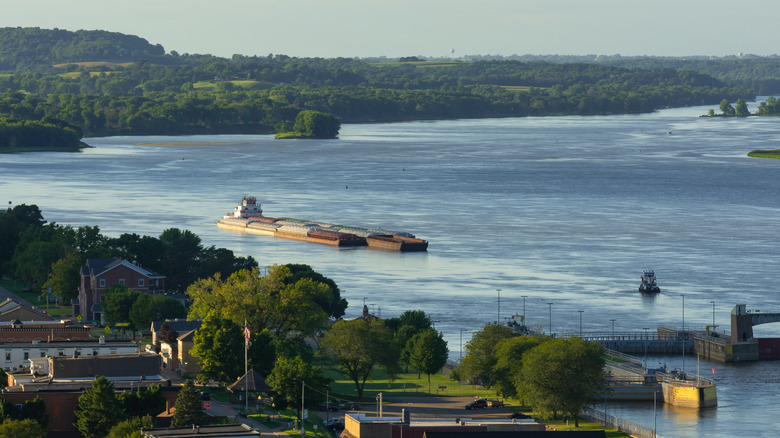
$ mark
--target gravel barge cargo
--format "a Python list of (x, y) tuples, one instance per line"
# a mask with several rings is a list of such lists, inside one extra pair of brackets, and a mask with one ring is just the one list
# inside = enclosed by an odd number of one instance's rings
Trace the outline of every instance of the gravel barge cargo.
[(235, 207), (234, 211), (226, 214), (217, 223), (218, 228), (233, 231), (264, 235), (323, 244), (340, 247), (359, 247), (364, 246), (370, 249), (389, 250), (406, 252), (419, 251), (427, 251), (428, 242), (406, 232), (396, 232), (379, 229), (368, 229), (349, 227), (321, 222), (286, 218), (275, 218), (262, 215), (262, 210), (257, 202), (256, 197), (244, 196), (241, 203)]

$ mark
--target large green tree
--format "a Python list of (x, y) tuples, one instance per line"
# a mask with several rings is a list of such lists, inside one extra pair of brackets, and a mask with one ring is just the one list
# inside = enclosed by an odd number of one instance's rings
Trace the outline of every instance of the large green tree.
[(85, 390), (79, 398), (75, 413), (76, 421), (75, 426), (84, 437), (91, 438), (104, 438), (116, 424), (125, 419), (125, 415), (115, 391), (114, 385), (103, 376), (99, 376), (89, 389)]
[(130, 311), (133, 305), (141, 294), (140, 292), (128, 288), (124, 285), (115, 285), (108, 289), (103, 296), (101, 301), (104, 319), (111, 325), (122, 322), (130, 322)]
[(578, 427), (579, 412), (607, 389), (604, 367), (603, 347), (595, 342), (588, 342), (576, 337), (566, 339), (548, 338), (540, 345), (523, 354), (521, 370), (516, 376), (515, 382), (519, 394), (544, 416), (554, 416), (557, 411), (575, 419), (575, 427)]
[(0, 438), (44, 438), (46, 435), (46, 429), (36, 421), (31, 419), (6, 419), (0, 426)]
[(145, 435), (142, 429), (148, 430), (154, 428), (154, 425), (151, 416), (145, 416), (141, 417), (133, 417), (119, 423), (112, 428), (106, 438), (144, 438)]
[(390, 376), (394, 375), (397, 370), (398, 354), (391, 332), (381, 320), (368, 321), (361, 319), (355, 320), (339, 320), (328, 330), (320, 343), (320, 347), (330, 355), (335, 358), (345, 375), (354, 382), (358, 397), (362, 397), (365, 382), (371, 377), (371, 373), (376, 365), (385, 367)]
[[(303, 394), (307, 406), (313, 406), (324, 399), (323, 395), (331, 381), (323, 376), (322, 371), (319, 367), (304, 361), (301, 357), (289, 358), (282, 357), (278, 360), (276, 365), (266, 381), (275, 393), (274, 398), (275, 406), (280, 409), (290, 407), (297, 410), (300, 418), (301, 399)], [(302, 386), (306, 393), (302, 394)], [(305, 391), (306, 386), (310, 389)]]
[(528, 351), (545, 341), (544, 338), (535, 336), (515, 336), (499, 341), (495, 347), (494, 354), (496, 361), (492, 371), (492, 377), (494, 382), (493, 387), (498, 395), (507, 398), (516, 398), (522, 395), (518, 395), (515, 383), (515, 377), (520, 371), (523, 355)]
[(296, 115), (293, 131), (307, 137), (322, 139), (331, 139), (337, 137), (341, 126), (341, 122), (339, 118), (332, 114), (311, 110), (303, 110)]
[(202, 403), (199, 393), (193, 384), (191, 380), (187, 380), (180, 390), (175, 403), (175, 412), (171, 422), (171, 427), (186, 427), (203, 424), (205, 420)]
[(491, 388), (494, 383), (493, 369), (496, 363), (495, 350), (499, 342), (508, 338), (520, 335), (511, 328), (501, 324), (491, 323), (473, 334), (471, 339), (465, 345), (465, 355), (462, 361), (461, 370), (462, 376), (471, 380), (476, 380), (480, 381), (482, 385)]
[(310, 278), (302, 278), (290, 285), (286, 282), (292, 275), (289, 268), (277, 265), (269, 267), (267, 275), (261, 275), (257, 268), (235, 272), (224, 281), (219, 274), (210, 278), (199, 280), (186, 290), (192, 301), (189, 318), (204, 317), (212, 312), (217, 312), (221, 317), (230, 319), (241, 326), (246, 321), (253, 332), (268, 329), (273, 333), (286, 335), (290, 332), (296, 332), (304, 336), (312, 335), (325, 327), (333, 301), (333, 292), (327, 284), (314, 281)]
[(194, 335), (194, 346), (191, 353), (200, 359), (201, 371), (197, 379), (206, 382), (210, 380), (225, 383), (229, 383), (234, 381), (243, 374), (244, 335), (241, 327), (231, 320), (217, 316), (214, 312), (205, 318), (201, 327)]
[(409, 358), (410, 365), (418, 372), (418, 378), (420, 373), (425, 373), (428, 378), (428, 391), (430, 394), (430, 378), (431, 374), (438, 373), (444, 366), (448, 358), (449, 350), (441, 332), (431, 329), (426, 329), (418, 333), (409, 341), (411, 352)]

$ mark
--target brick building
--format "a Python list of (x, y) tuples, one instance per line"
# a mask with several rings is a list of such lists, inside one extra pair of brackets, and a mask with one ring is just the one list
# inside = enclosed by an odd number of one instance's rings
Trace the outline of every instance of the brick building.
[(165, 277), (153, 271), (145, 269), (119, 258), (110, 259), (88, 259), (86, 263), (81, 269), (81, 278), (78, 302), (74, 302), (74, 316), (80, 316), (85, 321), (102, 321), (102, 309), (101, 305), (102, 297), (109, 288), (118, 285), (123, 285), (132, 290), (147, 293), (164, 293), (164, 283)]

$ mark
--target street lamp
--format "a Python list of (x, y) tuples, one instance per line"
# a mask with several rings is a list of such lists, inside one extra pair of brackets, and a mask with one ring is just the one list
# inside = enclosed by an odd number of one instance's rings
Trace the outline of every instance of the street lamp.
[(305, 384), (303, 379), (293, 378), (293, 380), (302, 382), (301, 383), (301, 438), (305, 437), (304, 414), (304, 394), (305, 396), (304, 390)]
[(713, 332), (715, 329), (715, 302), (713, 301), (711, 301), (712, 307), (712, 322)]
[(459, 363), (462, 363), (462, 356), (463, 348), (462, 335), (464, 331), (471, 331), (467, 329), (459, 329), (460, 333), (460, 354)]
[(523, 300), (523, 324), (525, 327), (526, 323), (526, 300), (527, 296), (525, 295), (522, 296)]
[(552, 317), (551, 308), (553, 303), (552, 302), (548, 302), (549, 310), (549, 331), (551, 337), (552, 335)]
[(500, 291), (501, 293), (502, 289), (496, 289), (497, 293), (497, 323), (501, 324), (500, 323)]
[(582, 337), (582, 315), (584, 311), (585, 310), (578, 310), (579, 314), (579, 335), (581, 339)]

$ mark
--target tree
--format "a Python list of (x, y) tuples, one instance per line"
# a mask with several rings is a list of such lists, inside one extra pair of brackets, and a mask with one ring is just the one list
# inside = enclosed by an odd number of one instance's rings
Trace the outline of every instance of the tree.
[(151, 416), (144, 416), (142, 417), (135, 417), (122, 421), (112, 428), (106, 438), (144, 438), (145, 434), (140, 430), (144, 429), (148, 430), (153, 428), (154, 426)]
[[(285, 265), (290, 271), (291, 276), (284, 280), (286, 285), (294, 285), (300, 280), (305, 279), (309, 279), (317, 283), (323, 283), (330, 287), (331, 296), (330, 302), (317, 302), (321, 307), (328, 312), (331, 317), (335, 319), (339, 319), (343, 316), (348, 305), (347, 300), (340, 296), (340, 290), (335, 281), (315, 271), (311, 266), (304, 264), (287, 264)], [(316, 298), (321, 300), (328, 297), (324, 295)]]
[(182, 230), (175, 228), (170, 228), (163, 231), (159, 238), (162, 245), (161, 269), (166, 275), (166, 288), (172, 291), (178, 291), (183, 290), (189, 285), (196, 280), (199, 273), (200, 259), (202, 248), (200, 237), (188, 230)]
[(331, 139), (337, 137), (341, 126), (340, 119), (332, 114), (311, 110), (305, 110), (299, 112), (295, 119), (295, 123), (293, 129), (295, 132), (307, 137), (322, 139)]
[(533, 336), (516, 336), (500, 340), (494, 350), (494, 354), (496, 362), (493, 367), (492, 374), (494, 382), (494, 388), (497, 394), (506, 398), (516, 398), (518, 395), (515, 383), (515, 377), (520, 371), (523, 356), (526, 352), (539, 345), (544, 341), (544, 338)]
[(723, 99), (720, 104), (720, 109), (724, 116), (734, 116), (735, 114), (735, 109), (730, 103), (728, 99)]
[(56, 261), (51, 268), (51, 277), (49, 283), (55, 296), (68, 300), (78, 297), (78, 291), (80, 280), (80, 272), (82, 261), (80, 257), (73, 251), (69, 251), (66, 256)]
[(199, 425), (203, 423), (205, 419), (202, 402), (199, 393), (194, 386), (191, 380), (186, 380), (180, 391), (175, 402), (175, 412), (171, 422), (171, 427), (188, 427), (192, 425)]
[(114, 385), (103, 376), (96, 378), (91, 387), (85, 391), (79, 398), (75, 413), (76, 421), (76, 427), (86, 438), (101, 438), (106, 436), (112, 427), (124, 419), (125, 415), (116, 394)]
[(219, 382), (233, 382), (243, 374), (243, 355), (237, 353), (244, 351), (244, 337), (241, 327), (229, 319), (219, 317), (215, 314), (210, 314), (205, 318), (201, 327), (194, 335), (194, 346), (191, 353), (201, 359), (201, 372), (197, 379), (204, 382), (212, 379)]
[(7, 419), (0, 425), (0, 438), (44, 438), (47, 433), (44, 427), (34, 420), (30, 419), (23, 419), (19, 420)]
[(398, 359), (398, 355), (391, 332), (380, 320), (368, 321), (361, 319), (347, 321), (343, 320), (337, 321), (325, 334), (320, 344), (321, 348), (336, 359), (345, 375), (349, 377), (355, 384), (358, 398), (362, 397), (365, 382), (370, 378), (372, 370), (376, 364), (385, 367), (390, 376), (395, 375)]
[(539, 412), (547, 416), (554, 415), (558, 411), (575, 418), (575, 427), (578, 427), (579, 412), (607, 388), (604, 368), (603, 347), (596, 343), (588, 342), (576, 337), (566, 339), (548, 338), (544, 343), (524, 353), (520, 373), (517, 374), (515, 381), (518, 392)]
[(745, 101), (741, 99), (736, 100), (735, 111), (735, 115), (738, 117), (746, 117), (750, 115), (747, 105)]
[(409, 342), (411, 345), (411, 353), (409, 359), (411, 367), (418, 371), (418, 378), (420, 373), (425, 373), (428, 377), (428, 390), (430, 394), (430, 375), (439, 372), (444, 366), (448, 358), (449, 350), (441, 332), (438, 332), (433, 329), (426, 329), (416, 334)]
[(158, 320), (181, 318), (186, 316), (186, 310), (179, 300), (173, 297), (161, 295), (153, 295), (142, 293), (137, 296), (135, 301), (129, 311), (129, 318), (135, 327), (149, 327), (153, 321)]
[(333, 299), (332, 291), (328, 284), (316, 282), (308, 278), (303, 278), (292, 284), (285, 283), (292, 274), (287, 267), (275, 265), (269, 268), (267, 275), (260, 276), (258, 268), (237, 271), (224, 281), (218, 273), (211, 278), (198, 280), (187, 289), (187, 295), (191, 297), (190, 318), (203, 318), (211, 312), (217, 312), (220, 317), (229, 319), (242, 326), (246, 320), (252, 332), (268, 329), (272, 332), (286, 335), (290, 332), (298, 332), (305, 337), (322, 330), (327, 322)]
[(142, 293), (128, 288), (124, 285), (115, 285), (107, 290), (101, 300), (104, 319), (111, 325), (121, 322), (130, 322), (130, 310), (137, 299)]
[(330, 383), (330, 379), (323, 377), (321, 369), (304, 361), (301, 357), (289, 358), (282, 357), (278, 360), (276, 366), (265, 381), (275, 393), (274, 400), (275, 406), (280, 409), (291, 407), (297, 409), (300, 415), (302, 384), (314, 390), (306, 392), (305, 401), (309, 406), (314, 405), (323, 399), (322, 395)]
[(511, 328), (497, 323), (486, 324), (483, 329), (474, 333), (471, 340), (465, 344), (465, 349), (466, 355), (463, 357), (461, 370), (464, 376), (472, 380), (479, 380), (483, 386), (492, 387), (494, 382), (493, 369), (496, 363), (495, 350), (497, 344), (502, 340), (520, 335)]

